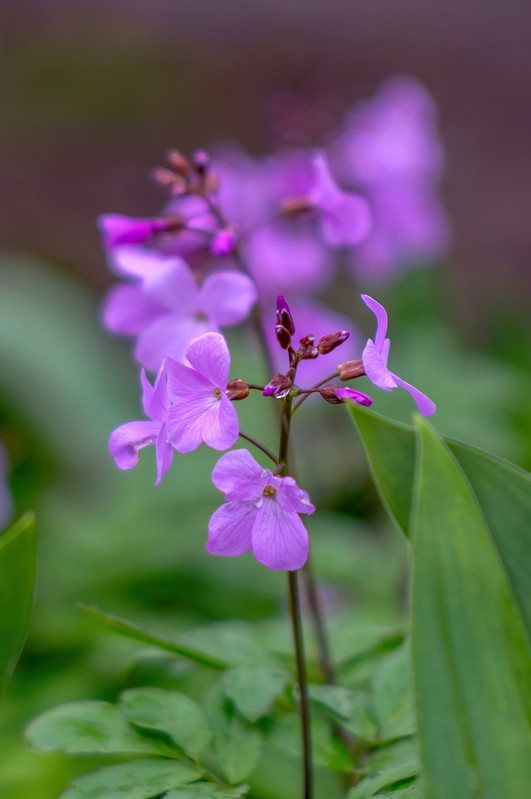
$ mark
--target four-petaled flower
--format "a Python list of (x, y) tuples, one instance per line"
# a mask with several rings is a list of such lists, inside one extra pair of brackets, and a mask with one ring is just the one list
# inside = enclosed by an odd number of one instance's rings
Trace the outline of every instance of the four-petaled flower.
[(390, 347), (390, 339), (386, 337), (388, 322), (388, 317), (385, 308), (370, 296), (362, 294), (361, 298), (367, 306), (376, 315), (377, 325), (375, 340), (369, 339), (362, 353), (363, 365), (367, 376), (371, 382), (382, 390), (391, 391), (400, 386), (410, 393), (414, 400), (420, 413), (425, 416), (429, 416), (436, 412), (436, 404), (415, 387), (400, 378), (389, 370), (387, 365)]
[(230, 361), (230, 354), (224, 337), (217, 333), (207, 333), (193, 340), (186, 350), (185, 355), (190, 367), (168, 358), (166, 362), (166, 369), (168, 380), (168, 389), (172, 403), (167, 416), (168, 439), (176, 450), (182, 453), (189, 452), (197, 448), (203, 442), (217, 450), (227, 449), (235, 443), (239, 434), (239, 424), (236, 411), (226, 392), (229, 379)]
[(212, 477), (214, 485), (225, 494), (227, 502), (215, 511), (210, 521), (208, 534), (207, 551), (215, 555), (236, 556), (252, 550), (256, 559), (270, 569), (279, 570), (296, 570), (302, 567), (308, 558), (309, 548), (308, 533), (299, 516), (300, 512), (310, 514), (315, 510), (306, 491), (299, 488), (293, 478), (276, 476), (269, 470), (259, 465), (247, 450), (234, 450), (223, 455), (214, 469)]
[(120, 426), (111, 433), (109, 444), (109, 449), (118, 469), (128, 470), (133, 468), (137, 465), (139, 458), (139, 450), (154, 443), (156, 447), (157, 477), (155, 485), (159, 485), (173, 462), (173, 449), (167, 439), (166, 421), (170, 404), (167, 389), (165, 368), (163, 363), (153, 386), (148, 380), (144, 370), (141, 371), (142, 401), (144, 412), (149, 417), (149, 421), (132, 421)]

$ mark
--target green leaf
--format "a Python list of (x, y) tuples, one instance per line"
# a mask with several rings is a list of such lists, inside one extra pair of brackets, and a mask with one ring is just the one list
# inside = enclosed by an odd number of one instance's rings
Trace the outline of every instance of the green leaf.
[(383, 794), (379, 793), (372, 798), (375, 799), (423, 799), (424, 794), (421, 786), (417, 780), (414, 783), (405, 788), (397, 788), (396, 790), (392, 790), (388, 793)]
[(416, 730), (416, 723), (409, 646), (404, 645), (387, 656), (376, 665), (372, 679), (372, 697), (374, 709), (378, 723), (378, 737), (382, 739), (389, 739), (414, 734)]
[(157, 688), (139, 688), (126, 691), (121, 695), (119, 707), (130, 723), (147, 730), (157, 730), (168, 734), (177, 745), (195, 761), (209, 743), (211, 736), (205, 715), (199, 705), (185, 695), (174, 691)]
[(23, 516), (9, 529), (0, 536), (0, 698), (6, 688), (16, 664), (25, 641), (32, 613), (35, 579), (36, 548), (35, 521), (33, 514), (28, 513)]
[(367, 799), (381, 793), (383, 788), (388, 793), (394, 786), (403, 788), (405, 782), (413, 780), (419, 772), (418, 742), (414, 740), (406, 740), (378, 750), (371, 760), (367, 768), (368, 776), (349, 792), (348, 799)]
[(266, 666), (241, 666), (229, 670), (222, 676), (221, 685), (226, 697), (232, 700), (242, 715), (250, 721), (254, 722), (269, 712), (275, 700), (284, 690), (290, 676), (284, 671), (278, 668)]
[(234, 784), (242, 781), (251, 773), (257, 764), (262, 744), (262, 737), (258, 729), (252, 726), (238, 715), (232, 704), (224, 698), (220, 685), (217, 685), (209, 692), (206, 709), (213, 735), (213, 749), (230, 784)]
[(31, 722), (27, 728), (26, 734), (29, 744), (34, 748), (49, 751), (62, 751), (70, 753), (157, 754), (167, 752), (161, 743), (138, 734), (114, 705), (106, 702), (92, 701), (82, 701), (62, 705), (46, 712)]
[[(344, 743), (333, 735), (329, 721), (313, 716), (311, 729), (313, 762), (317, 766), (324, 766), (334, 770), (347, 773), (352, 771), (353, 767), (352, 758)], [(267, 745), (276, 753), (293, 758), (300, 764), (302, 757), (302, 753), (300, 719), (296, 713), (288, 715), (275, 717), (267, 728), (265, 733)]]
[(250, 788), (246, 785), (240, 786), (233, 788), (218, 788), (211, 783), (205, 783), (201, 782), (186, 786), (181, 787), (171, 791), (165, 795), (164, 799), (239, 799), (247, 793)]
[(420, 421), (419, 473), (414, 528), (414, 566), (412, 612), (412, 647), (424, 778), (427, 799), (467, 799), (480, 796), (484, 799), (527, 799), (531, 782), (531, 656), (526, 632), (489, 530), (468, 482), (452, 454), (426, 422)]
[(322, 711), (332, 720), (340, 723), (358, 736), (366, 740), (372, 740), (376, 731), (376, 726), (367, 711), (367, 696), (360, 691), (356, 691), (349, 688), (333, 685), (309, 684), (309, 698), (312, 705)]
[(149, 632), (138, 626), (121, 618), (104, 612), (92, 606), (79, 605), (83, 610), (97, 619), (107, 627), (127, 637), (183, 657), (203, 666), (216, 670), (224, 670), (229, 665), (224, 660), (177, 641), (170, 640)]
[(61, 799), (151, 799), (159, 796), (163, 792), (198, 779), (198, 773), (190, 767), (181, 763), (161, 759), (159, 760), (142, 760), (114, 765), (75, 780), (71, 787), (62, 795)]

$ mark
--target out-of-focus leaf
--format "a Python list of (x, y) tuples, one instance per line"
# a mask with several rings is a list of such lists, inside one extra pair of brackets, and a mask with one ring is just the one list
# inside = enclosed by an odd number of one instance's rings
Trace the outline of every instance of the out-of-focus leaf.
[(26, 733), (29, 744), (34, 748), (47, 751), (62, 751), (70, 753), (135, 754), (167, 754), (167, 748), (157, 740), (139, 735), (114, 705), (106, 702), (88, 700), (59, 706), (46, 712), (32, 721), (27, 728)]
[(114, 765), (75, 780), (71, 787), (62, 795), (61, 799), (150, 799), (159, 795), (163, 792), (198, 779), (199, 775), (197, 771), (184, 764), (161, 759), (157, 760), (142, 760)]
[(32, 613), (35, 579), (36, 546), (35, 521), (33, 514), (28, 513), (23, 516), (9, 529), (0, 536), (0, 698), (5, 690), (16, 664), (25, 641)]
[(448, 449), (425, 421), (420, 422), (420, 462), (414, 530), (414, 566), (412, 616), (412, 645), (420, 740), (427, 799), (469, 799), (474, 796), (490, 799), (527, 799), (531, 782), (531, 657), (528, 637), (489, 530), (460, 467)]
[(403, 741), (378, 750), (365, 769), (368, 775), (348, 793), (348, 799), (366, 799), (382, 793), (382, 788), (388, 793), (396, 786), (404, 789), (404, 782), (414, 779), (419, 772), (420, 767), (418, 753), (418, 745), (415, 739)]
[(341, 723), (345, 728), (364, 740), (373, 740), (377, 728), (367, 710), (367, 698), (364, 693), (340, 686), (333, 685), (309, 684), (309, 697), (311, 704), (333, 721)]
[(416, 732), (416, 723), (409, 647), (404, 645), (381, 660), (375, 667), (372, 679), (372, 702), (378, 722), (378, 737), (385, 740), (413, 734)]
[(147, 687), (129, 690), (121, 694), (119, 708), (129, 721), (136, 726), (148, 730), (157, 730), (168, 734), (181, 749), (195, 761), (210, 741), (211, 735), (205, 715), (199, 705), (187, 696), (175, 691)]
[(269, 712), (275, 700), (283, 691), (289, 679), (287, 672), (274, 667), (256, 665), (232, 668), (225, 673), (221, 681), (222, 689), (227, 697), (232, 700), (241, 714), (251, 722), (256, 721)]
[[(331, 726), (328, 720), (313, 717), (311, 730), (313, 762), (317, 766), (324, 766), (340, 772), (352, 772), (353, 764), (351, 756), (343, 742), (334, 736), (331, 731)], [(296, 759), (300, 764), (302, 757), (300, 719), (296, 713), (288, 715), (276, 717), (272, 722), (265, 733), (265, 743), (275, 752)]]
[(233, 788), (219, 788), (212, 784), (201, 782), (186, 786), (181, 787), (171, 791), (165, 795), (164, 799), (239, 799), (247, 793), (249, 789), (246, 785), (240, 786)]
[(206, 711), (213, 734), (213, 748), (225, 775), (230, 784), (236, 784), (247, 778), (257, 764), (262, 744), (262, 737), (259, 730), (245, 721), (235, 710), (232, 704), (225, 699), (220, 686), (216, 685), (209, 693), (207, 700)]
[(122, 635), (183, 657), (203, 666), (217, 670), (224, 670), (229, 664), (220, 659), (175, 641), (170, 640), (149, 632), (130, 622), (110, 614), (105, 613), (94, 607), (82, 606), (83, 610), (95, 617), (106, 626)]

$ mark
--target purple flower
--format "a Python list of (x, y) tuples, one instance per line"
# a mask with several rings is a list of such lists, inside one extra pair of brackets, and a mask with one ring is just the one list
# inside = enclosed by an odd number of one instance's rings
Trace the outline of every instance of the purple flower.
[(173, 462), (173, 449), (167, 439), (166, 422), (170, 404), (167, 389), (164, 363), (157, 376), (154, 387), (148, 380), (143, 369), (141, 375), (143, 409), (150, 421), (137, 421), (129, 422), (119, 427), (111, 434), (109, 442), (109, 449), (118, 469), (128, 470), (134, 468), (138, 464), (140, 450), (145, 447), (154, 444), (156, 448), (157, 478), (155, 485), (159, 485)]
[(247, 317), (256, 299), (256, 287), (248, 276), (234, 271), (216, 272), (209, 275), (199, 287), (192, 270), (182, 258), (152, 252), (140, 247), (122, 247), (112, 253), (112, 263), (114, 271), (132, 280), (132, 284), (115, 286), (108, 294), (103, 309), (104, 324), (113, 332), (136, 337), (135, 358), (147, 368), (156, 372), (166, 355), (178, 361), (183, 361), (186, 348), (191, 340), (209, 331), (219, 332), (220, 327), (239, 324)]
[(13, 515), (13, 500), (8, 486), (7, 479), (9, 471), (9, 462), (6, 449), (0, 441), (0, 531), (4, 529), (9, 523)]
[(300, 512), (310, 514), (315, 510), (306, 492), (299, 488), (292, 477), (277, 477), (269, 470), (261, 467), (247, 450), (235, 450), (223, 455), (214, 469), (212, 477), (214, 485), (225, 494), (227, 502), (215, 511), (210, 520), (207, 547), (207, 551), (212, 554), (226, 556), (237, 556), (252, 550), (257, 560), (269, 568), (276, 570), (296, 570), (302, 567), (307, 559), (309, 551), (308, 533), (299, 516)]
[(328, 244), (334, 247), (358, 245), (367, 236), (371, 228), (372, 218), (369, 204), (366, 200), (357, 194), (345, 192), (339, 188), (330, 171), (327, 158), (324, 153), (320, 152), (314, 156), (313, 161), (315, 172), (315, 187), (311, 195), (312, 202), (317, 210), (321, 230), (323, 237)]
[(106, 247), (112, 249), (123, 245), (134, 244), (142, 244), (146, 242), (156, 233), (166, 230), (167, 226), (167, 220), (160, 218), (135, 218), (124, 215), (114, 214), (104, 214), (98, 218), (98, 227), (103, 235)]
[(436, 404), (416, 388), (400, 378), (389, 370), (387, 364), (390, 346), (390, 339), (386, 338), (388, 318), (385, 308), (379, 303), (367, 295), (362, 294), (361, 297), (364, 302), (375, 315), (377, 320), (377, 327), (375, 340), (369, 339), (362, 353), (363, 365), (367, 376), (373, 384), (385, 391), (391, 391), (400, 386), (410, 393), (414, 400), (420, 413), (425, 416), (429, 416), (436, 412)]
[(186, 366), (171, 359), (166, 360), (166, 368), (168, 379), (168, 390), (172, 403), (167, 416), (168, 439), (176, 450), (183, 453), (194, 450), (203, 442), (212, 448), (220, 450), (227, 449), (235, 443), (239, 434), (239, 424), (236, 410), (226, 394), (230, 367), (230, 355), (225, 339), (219, 333), (206, 333), (192, 341), (186, 350), (185, 354), (190, 366)]

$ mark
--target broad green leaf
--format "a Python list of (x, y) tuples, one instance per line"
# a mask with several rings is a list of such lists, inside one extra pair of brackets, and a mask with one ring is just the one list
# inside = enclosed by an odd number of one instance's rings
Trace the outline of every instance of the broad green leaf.
[(416, 733), (416, 724), (409, 647), (404, 645), (381, 660), (375, 667), (372, 679), (372, 702), (378, 723), (378, 737), (382, 739), (391, 739)]
[(138, 727), (149, 730), (157, 730), (167, 734), (187, 754), (195, 761), (210, 741), (211, 735), (205, 715), (199, 705), (184, 694), (169, 690), (148, 687), (129, 690), (121, 694), (119, 708), (130, 722)]
[[(332, 734), (330, 721), (316, 717), (312, 717), (311, 733), (313, 762), (317, 766), (323, 766), (338, 771), (347, 773), (352, 771), (353, 767), (352, 758), (344, 743)], [(265, 732), (265, 741), (270, 748), (281, 755), (293, 758), (300, 763), (302, 759), (301, 731), (299, 714), (288, 715), (275, 717)]]
[(198, 779), (199, 773), (185, 764), (167, 760), (140, 760), (111, 766), (91, 774), (76, 779), (70, 788), (62, 795), (61, 799), (151, 799), (159, 796), (163, 792)]
[(27, 728), (26, 734), (29, 744), (36, 749), (74, 753), (152, 754), (166, 753), (166, 749), (161, 743), (137, 733), (120, 712), (116, 706), (107, 702), (93, 701), (81, 701), (62, 705), (46, 712), (31, 722)]
[(258, 665), (237, 667), (229, 670), (224, 674), (221, 681), (222, 689), (227, 697), (233, 701), (241, 714), (250, 721), (256, 721), (269, 712), (275, 700), (284, 690), (290, 676), (284, 671), (278, 668)]
[(262, 744), (262, 737), (260, 731), (241, 718), (232, 705), (223, 697), (221, 686), (217, 685), (209, 692), (206, 709), (213, 735), (213, 748), (228, 781), (232, 784), (238, 783), (245, 779), (254, 769), (258, 760)]
[(425, 421), (419, 421), (420, 433), (419, 475), (416, 499), (412, 613), (412, 648), (424, 779), (427, 799), (469, 799), (476, 796), (485, 799), (528, 799), (531, 782), (531, 655), (525, 629), (490, 534), (468, 482), (452, 454)]
[(367, 697), (363, 692), (340, 686), (333, 685), (311, 684), (309, 688), (309, 698), (312, 705), (322, 711), (332, 720), (339, 723), (358, 737), (368, 740), (373, 740), (377, 728), (367, 710)]
[(153, 634), (134, 624), (117, 616), (105, 613), (94, 607), (81, 605), (84, 611), (95, 617), (107, 627), (127, 637), (183, 657), (203, 666), (216, 670), (222, 670), (229, 666), (227, 662), (208, 653), (203, 652), (191, 646)]
[(34, 515), (29, 513), (23, 516), (9, 529), (0, 536), (0, 698), (6, 688), (16, 664), (25, 641), (32, 613), (35, 579), (36, 545)]
[(378, 793), (371, 799), (423, 799), (424, 794), (421, 786), (417, 779), (414, 783), (405, 788), (397, 788), (396, 790), (392, 790), (388, 793)]
[(239, 799), (244, 796), (248, 792), (249, 787), (245, 785), (232, 788), (219, 788), (211, 783), (206, 783), (202, 782), (180, 787), (171, 791), (165, 795), (164, 799)]
[(366, 799), (382, 793), (382, 789), (387, 793), (395, 786), (404, 788), (404, 783), (415, 778), (420, 768), (418, 752), (418, 745), (415, 739), (403, 741), (383, 748), (374, 755), (366, 768), (367, 776), (349, 792), (348, 799)]
[(247, 623), (233, 620), (218, 622), (188, 630), (180, 636), (180, 641), (189, 648), (202, 653), (203, 657), (217, 658), (227, 665), (241, 666), (246, 665), (278, 665), (276, 660), (270, 651), (265, 647), (254, 625)]

